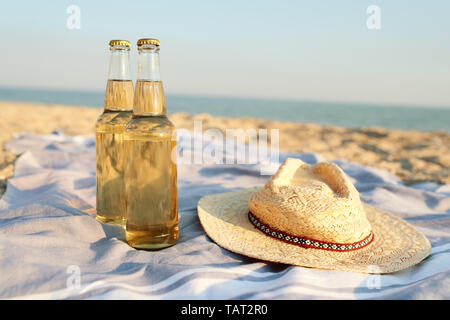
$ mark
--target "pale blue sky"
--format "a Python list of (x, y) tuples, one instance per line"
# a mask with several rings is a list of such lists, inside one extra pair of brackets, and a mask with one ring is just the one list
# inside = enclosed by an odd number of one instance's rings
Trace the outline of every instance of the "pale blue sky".
[[(0, 12), (0, 29), (2, 41), (0, 53), (0, 86), (36, 88), (104, 90), (108, 64), (108, 40), (126, 38), (133, 43), (133, 71), (135, 71), (136, 56), (135, 41), (141, 37), (155, 37), (161, 39), (161, 70), (167, 93), (272, 98), (434, 106), (450, 106), (450, 1), (441, 0), (429, 1), (386, 0), (380, 1), (351, 0), (293, 1), (63, 1), (17, 1), (2, 1)], [(73, 3), (81, 8), (81, 30), (70, 30), (66, 27), (67, 7)], [(381, 8), (381, 30), (368, 30), (366, 8), (373, 3)]]

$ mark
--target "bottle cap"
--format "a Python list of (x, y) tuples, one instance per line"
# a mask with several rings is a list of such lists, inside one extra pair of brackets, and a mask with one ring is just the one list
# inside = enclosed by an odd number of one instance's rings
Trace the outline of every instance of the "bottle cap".
[(130, 47), (131, 45), (129, 41), (125, 40), (112, 40), (109, 42), (109, 46), (119, 46)]
[(151, 45), (160, 46), (160, 41), (158, 39), (148, 38), (142, 38), (144, 39), (139, 39), (137, 42), (137, 46), (139, 47), (143, 45)]

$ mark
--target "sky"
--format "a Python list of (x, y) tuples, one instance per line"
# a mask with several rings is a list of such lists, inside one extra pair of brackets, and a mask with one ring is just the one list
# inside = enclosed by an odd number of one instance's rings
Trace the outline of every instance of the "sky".
[[(292, 1), (80, 1), (25, 1), (2, 1), (0, 9), (0, 87), (9, 87), (101, 91), (105, 89), (109, 59), (108, 42), (112, 39), (128, 39), (134, 45), (131, 52), (133, 75), (136, 70), (136, 41), (143, 37), (153, 37), (161, 40), (161, 71), (166, 93), (234, 97), (248, 97), (378, 104), (390, 104), (450, 107), (450, 1), (385, 0), (379, 1), (352, 0)], [(380, 10), (380, 29), (369, 29), (366, 24), (374, 12), (367, 14), (367, 8), (375, 4)], [(71, 16), (67, 11), (72, 4), (80, 9), (80, 28), (68, 28), (67, 23)]]

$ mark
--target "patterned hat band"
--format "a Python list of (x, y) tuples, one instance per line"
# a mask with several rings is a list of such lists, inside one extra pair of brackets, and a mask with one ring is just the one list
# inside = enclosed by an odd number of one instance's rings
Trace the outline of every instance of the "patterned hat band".
[(372, 231), (367, 237), (360, 241), (353, 243), (346, 244), (326, 242), (313, 239), (306, 237), (296, 236), (289, 234), (283, 232), (272, 228), (268, 226), (263, 223), (253, 214), (249, 210), (248, 215), (249, 221), (258, 229), (267, 235), (276, 239), (305, 248), (310, 248), (326, 250), (331, 251), (337, 251), (341, 252), (357, 250), (363, 248), (368, 245), (373, 241), (374, 237)]

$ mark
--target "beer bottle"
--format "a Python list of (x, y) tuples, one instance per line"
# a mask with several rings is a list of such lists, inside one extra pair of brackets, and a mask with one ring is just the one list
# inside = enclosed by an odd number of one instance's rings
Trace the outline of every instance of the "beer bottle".
[(123, 134), (126, 125), (131, 118), (133, 103), (133, 84), (131, 78), (129, 58), (130, 44), (127, 40), (111, 40), (109, 44), (110, 48), (110, 60), (109, 73), (105, 96), (104, 111), (99, 117), (96, 123), (96, 169), (97, 191), (97, 210), (96, 219), (102, 222), (124, 225), (126, 212), (125, 195), (125, 190), (123, 181), (124, 165), (124, 157)]
[(138, 51), (138, 75), (136, 83), (132, 118), (126, 127), (124, 137), (126, 153), (125, 182), (127, 205), (126, 238), (128, 244), (135, 248), (151, 250), (164, 248), (175, 244), (178, 239), (177, 171), (176, 160), (176, 148), (175, 127), (167, 117), (164, 93), (160, 75), (159, 58), (160, 42), (155, 39), (141, 39), (137, 41)]

